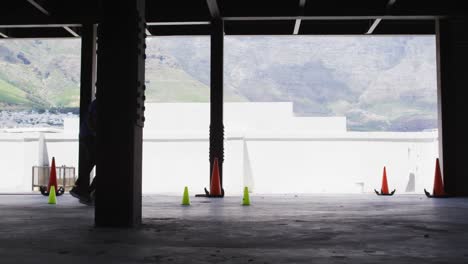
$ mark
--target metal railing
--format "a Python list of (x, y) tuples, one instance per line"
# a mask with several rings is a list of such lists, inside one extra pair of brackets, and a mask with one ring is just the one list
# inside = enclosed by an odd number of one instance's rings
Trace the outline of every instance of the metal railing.
[[(63, 186), (66, 192), (73, 187), (76, 180), (75, 167), (70, 167), (62, 166), (60, 167), (56, 167), (57, 182), (58, 186)], [(51, 167), (45, 166), (32, 166), (32, 190), (35, 191), (41, 186), (48, 186), (50, 174)]]

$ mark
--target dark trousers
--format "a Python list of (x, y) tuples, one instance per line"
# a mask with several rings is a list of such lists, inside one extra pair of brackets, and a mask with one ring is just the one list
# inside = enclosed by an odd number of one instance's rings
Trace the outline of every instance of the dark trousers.
[(78, 188), (82, 190), (86, 190), (86, 188), (89, 184), (89, 192), (95, 191), (95, 182), (96, 176), (92, 182), (90, 186), (88, 181), (86, 180), (90, 178), (82, 175), (90, 175), (91, 172), (96, 164), (96, 138), (93, 136), (87, 136), (80, 139), (80, 145), (81, 149), (85, 151), (84, 159), (80, 160), (80, 162), (83, 162), (83, 168), (85, 169), (79, 171), (78, 179), (75, 184)]

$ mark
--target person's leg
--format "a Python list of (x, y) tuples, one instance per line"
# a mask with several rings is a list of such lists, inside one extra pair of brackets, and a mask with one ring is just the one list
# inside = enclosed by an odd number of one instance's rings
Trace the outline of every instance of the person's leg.
[(84, 174), (90, 175), (95, 165), (95, 156), (94, 151), (95, 145), (95, 141), (93, 137), (87, 137), (82, 139), (80, 143), (82, 148), (85, 152), (84, 158), (81, 162), (85, 163), (83, 166), (84, 170), (80, 171), (78, 177), (77, 181), (75, 182), (75, 186), (70, 192), (71, 195), (79, 199), (87, 199), (89, 196), (89, 180), (88, 182), (89, 177), (83, 177)]
[[(90, 173), (95, 166), (96, 164), (96, 141), (94, 137), (90, 140), (88, 148), (89, 152), (88, 158), (89, 157)], [(95, 191), (96, 185), (96, 175), (93, 179), (91, 184), (88, 189), (89, 193)]]
[[(96, 163), (96, 142), (94, 137), (90, 137), (87, 141), (87, 147), (88, 153), (87, 157), (88, 157), (87, 161), (88, 161), (87, 165), (89, 165), (88, 170), (87, 170), (90, 175)], [(95, 176), (91, 184), (88, 188), (88, 192), (79, 199), (80, 203), (82, 203), (88, 205), (94, 205), (96, 184), (95, 185), (96, 180)]]
[(96, 190), (96, 177), (93, 178), (95, 179), (93, 179), (91, 184), (89, 188), (89, 191), (90, 193)]
[[(88, 192), (89, 190), (89, 199), (86, 204), (91, 205), (93, 205), (95, 200), (95, 196), (96, 186), (97, 175), (95, 175), (90, 186), (89, 187)], [(90, 164), (92, 164), (92, 167), (95, 167), (96, 161), (96, 145), (95, 138), (92, 145), (90, 148), (91, 155), (90, 156)]]
[(91, 154), (90, 148), (92, 143), (92, 139), (89, 137), (85, 137), (80, 140), (80, 146), (83, 151), (84, 149), (84, 152), (83, 159), (79, 161), (84, 163), (83, 164), (83, 168), (85, 169), (77, 171), (79, 172), (78, 178), (75, 183), (75, 187), (81, 188), (88, 187), (90, 182), (86, 180), (90, 178), (83, 175), (89, 175), (91, 172), (94, 165), (93, 163), (92, 165), (92, 156), (91, 158), (92, 152)]

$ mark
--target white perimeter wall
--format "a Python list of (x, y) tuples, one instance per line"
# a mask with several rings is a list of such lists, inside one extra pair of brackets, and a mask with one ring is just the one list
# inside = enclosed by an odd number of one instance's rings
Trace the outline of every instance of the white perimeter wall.
[[(37, 166), (39, 159), (39, 133), (29, 132), (31, 133), (0, 133), (0, 192), (28, 192), (32, 190), (32, 166)], [(78, 142), (76, 136), (69, 134), (45, 133), (47, 147), (50, 159), (55, 155), (57, 166), (67, 165), (77, 167), (78, 161)]]
[[(421, 194), (424, 188), (432, 189), (435, 161), (438, 151), (437, 133), (433, 132), (405, 133), (348, 133), (304, 135), (284, 135), (280, 137), (274, 137), (258, 134), (247, 135), (227, 133), (225, 145), (224, 186), (227, 194), (240, 194), (244, 185), (248, 185), (257, 193), (345, 193), (370, 192), (375, 188), (380, 188), (383, 166), (387, 166), (389, 185), (401, 194), (407, 187), (410, 172), (416, 173), (416, 192)], [(203, 187), (208, 187), (209, 168), (208, 155), (208, 138), (204, 135), (196, 134), (174, 137), (167, 131), (163, 134), (145, 134), (143, 161), (143, 193), (171, 193), (180, 194), (187, 184), (191, 193), (202, 193)], [(0, 192), (22, 192), (31, 190), (31, 168), (38, 163), (38, 143), (39, 133), (28, 133), (28, 135), (20, 134), (0, 134)], [(56, 156), (57, 166), (65, 165), (77, 167), (78, 142), (74, 134), (63, 134), (51, 133), (46, 135), (49, 157)]]
[[(410, 173), (414, 173), (416, 192), (422, 194), (423, 188), (432, 189), (435, 159), (438, 155), (437, 132), (395, 133), (384, 133), (346, 132), (346, 117), (294, 117), (292, 103), (225, 103), (225, 139), (224, 187), (228, 195), (241, 193), (245, 184), (258, 193), (350, 193), (369, 192), (380, 188), (383, 166), (387, 166), (389, 186), (401, 193), (406, 190)], [(188, 186), (191, 193), (203, 193), (203, 188), (208, 187), (209, 171), (208, 149), (209, 103), (160, 103), (147, 105), (143, 152), (143, 193), (170, 193), (181, 194), (184, 186)], [(0, 192), (23, 192), (31, 190), (32, 166), (38, 165), (39, 150), (38, 145), (39, 133), (27, 128), (23, 134), (18, 130), (11, 130), (7, 133), (0, 133)], [(60, 133), (45, 133), (49, 157), (55, 157), (57, 165), (78, 167), (78, 119), (66, 119), (64, 131), (48, 131)]]

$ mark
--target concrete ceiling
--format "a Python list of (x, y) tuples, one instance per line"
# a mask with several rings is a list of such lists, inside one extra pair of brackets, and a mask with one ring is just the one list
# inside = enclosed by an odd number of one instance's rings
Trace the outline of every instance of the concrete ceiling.
[[(324, 1), (306, 0), (191, 0), (181, 1), (167, 0), (146, 0), (147, 34), (156, 36), (177, 35), (210, 35), (210, 21), (214, 18), (222, 18), (225, 22), (225, 34), (230, 35), (356, 35), (373, 34), (377, 35), (412, 34), (435, 34), (435, 19), (450, 16), (462, 16), (467, 14), (467, 9), (462, 6), (462, 1), (446, 0), (442, 1), (406, 0), (357, 0), (351, 1), (329, 0)], [(99, 23), (99, 0), (3, 0), (0, 4), (0, 38), (67, 38), (79, 37), (81, 25), (88, 23)]]

